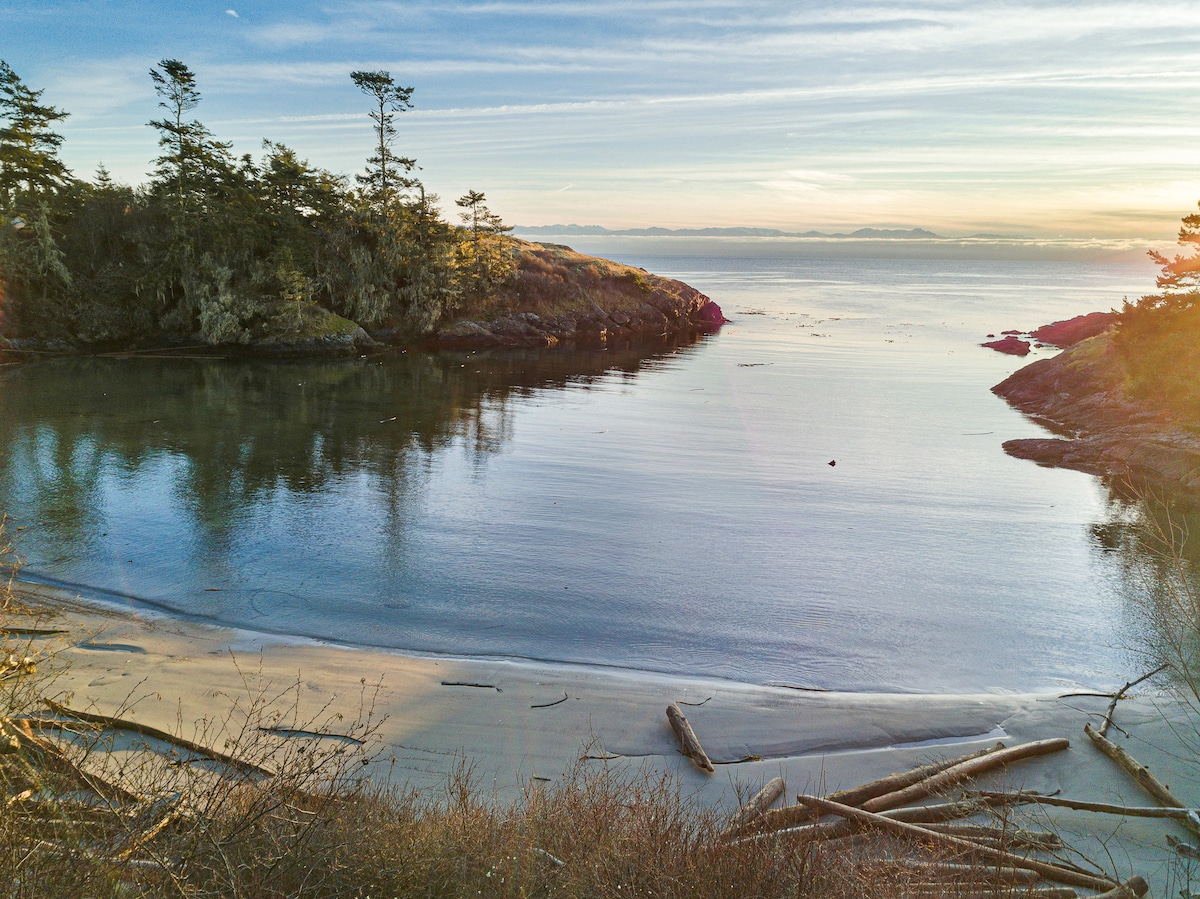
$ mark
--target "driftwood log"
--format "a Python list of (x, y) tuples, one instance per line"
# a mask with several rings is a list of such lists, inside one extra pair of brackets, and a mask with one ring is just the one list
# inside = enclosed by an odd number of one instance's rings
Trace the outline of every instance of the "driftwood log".
[(750, 800), (746, 802), (732, 818), (721, 836), (727, 836), (736, 832), (761, 817), (766, 810), (782, 795), (785, 789), (785, 783), (782, 777), (775, 777), (766, 784)]
[(986, 878), (990, 880), (1016, 884), (1030, 884), (1040, 879), (1040, 875), (1036, 872), (1025, 869), (999, 865), (983, 867), (951, 862), (935, 862), (911, 859), (896, 859), (891, 863), (903, 868), (920, 871), (931, 877), (942, 877), (959, 879), (974, 878)]
[[(858, 806), (870, 799), (902, 789), (964, 762), (984, 757), (1005, 747), (1003, 743), (997, 743), (996, 746), (958, 757), (918, 767), (906, 772), (895, 773), (855, 788), (837, 791), (826, 796), (830, 800), (852, 806)], [(819, 814), (809, 806), (795, 805), (785, 808), (768, 811), (755, 823), (763, 830), (780, 830), (793, 827), (815, 819)], [(973, 804), (969, 810), (948, 814), (946, 818), (963, 817), (978, 811), (978, 804)], [(945, 818), (924, 820), (947, 820)]]
[(1063, 884), (1095, 890), (1107, 891), (1119, 886), (1115, 881), (1033, 859), (1028, 859), (1007, 851), (974, 843), (968, 840), (935, 832), (919, 826), (893, 820), (878, 814), (811, 796), (797, 797), (802, 802), (813, 805), (826, 813), (861, 822), (877, 828), (973, 852), (1003, 864), (1035, 871), (1048, 880)]
[(0, 733), (18, 743), (17, 755), (27, 767), (27, 772), (36, 782), (41, 780), (36, 776), (39, 768), (68, 778), (84, 789), (96, 794), (107, 802), (116, 805), (134, 805), (141, 801), (140, 797), (96, 775), (85, 771), (54, 744), (32, 734), (28, 727), (18, 727), (10, 719), (0, 719)]
[(1016, 761), (1064, 750), (1069, 747), (1069, 741), (1063, 737), (1028, 743), (990, 753), (982, 757), (962, 762), (934, 775), (900, 790), (880, 796), (863, 803), (860, 808), (870, 812), (878, 812), (906, 805), (949, 787), (964, 780)]
[(43, 699), (43, 703), (52, 711), (59, 715), (90, 723), (99, 724), (109, 728), (124, 730), (172, 744), (207, 758), (227, 765), (240, 771), (273, 778), (274, 772), (259, 766), (189, 740), (141, 723), (99, 714), (77, 711), (49, 699)]
[(682, 754), (690, 758), (698, 768), (708, 773), (713, 773), (715, 769), (696, 736), (690, 724), (676, 703), (671, 703), (666, 710), (667, 717), (681, 747)]
[[(1138, 762), (1125, 750), (1115, 744), (1102, 734), (1085, 723), (1084, 728), (1085, 732), (1102, 752), (1116, 762), (1160, 805), (1168, 808), (1185, 809), (1184, 805), (1143, 765)], [(1200, 827), (1192, 817), (1186, 815), (1180, 821), (1191, 831), (1200, 834)]]

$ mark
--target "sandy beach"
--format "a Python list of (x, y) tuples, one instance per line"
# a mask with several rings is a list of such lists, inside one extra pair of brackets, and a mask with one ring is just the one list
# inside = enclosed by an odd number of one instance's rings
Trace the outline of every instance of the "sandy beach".
[[(290, 722), (332, 729), (368, 708), (378, 724), (379, 760), (394, 779), (419, 790), (441, 791), (458, 759), (472, 765), (481, 788), (511, 799), (533, 778), (555, 780), (579, 760), (672, 774), (689, 797), (733, 811), (742, 796), (776, 775), (787, 780), (787, 796), (845, 788), (931, 760), (956, 756), (1002, 741), (1009, 745), (1058, 736), (1072, 740), (1068, 751), (1013, 766), (1004, 777), (984, 781), (998, 787), (1055, 792), (1072, 799), (1145, 806), (1152, 804), (1131, 778), (1089, 744), (1082, 725), (1101, 721), (1109, 700), (1102, 696), (861, 694), (815, 693), (710, 680), (518, 662), (419, 657), (272, 638), (120, 609), (98, 608), (54, 588), (21, 583), (17, 595), (52, 616), (42, 623), (66, 633), (30, 638), (32, 648), (53, 653), (58, 675), (49, 691), (75, 708), (122, 716), (192, 737), (204, 721), (224, 718), (236, 699), (243, 707), (256, 695), (279, 697), (275, 706)], [(1158, 896), (1182, 869), (1166, 846), (1165, 834), (1195, 841), (1182, 827), (1159, 820), (1115, 817), (1030, 806), (1014, 814), (1025, 824), (1056, 827), (1073, 847), (1125, 875), (1138, 873), (1150, 880)], [(1194, 764), (1197, 728), (1194, 711), (1161, 694), (1141, 693), (1119, 703), (1113, 736), (1187, 804), (1200, 806), (1200, 781)], [(705, 775), (680, 754), (664, 712), (668, 702), (680, 702), (717, 770)]]

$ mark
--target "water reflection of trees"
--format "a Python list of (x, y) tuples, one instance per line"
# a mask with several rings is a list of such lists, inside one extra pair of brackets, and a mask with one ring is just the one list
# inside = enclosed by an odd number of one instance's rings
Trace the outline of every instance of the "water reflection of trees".
[(1106, 482), (1108, 497), (1104, 520), (1091, 526), (1093, 545), (1116, 566), (1133, 632), (1137, 634), (1137, 650), (1145, 654), (1147, 669), (1165, 663), (1171, 666), (1178, 680), (1189, 681), (1200, 672), (1200, 497), (1165, 485), (1144, 480), (1113, 479)]
[(79, 358), (0, 369), (0, 489), (16, 515), (37, 525), (41, 538), (66, 544), (87, 540), (104, 522), (105, 478), (144, 475), (159, 464), (209, 545), (217, 548), (260, 501), (279, 489), (294, 494), (318, 493), (334, 481), (366, 473), (388, 505), (388, 517), (397, 518), (436, 451), (454, 441), (478, 461), (500, 449), (511, 437), (512, 398), (571, 384), (581, 387), (612, 372), (633, 376), (682, 345), (595, 350), (404, 353), (360, 359), (312, 361), (136, 358)]

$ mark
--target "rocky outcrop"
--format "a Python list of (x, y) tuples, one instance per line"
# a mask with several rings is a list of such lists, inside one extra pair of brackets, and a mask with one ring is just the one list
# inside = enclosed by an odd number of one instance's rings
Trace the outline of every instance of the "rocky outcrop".
[(993, 392), (1007, 400), (1010, 404), (1061, 436), (1008, 440), (1002, 445), (1007, 454), (1043, 465), (1068, 468), (1105, 476), (1152, 476), (1192, 492), (1200, 491), (1200, 433), (1128, 394), (1122, 375), (1123, 367), (1111, 340), (1111, 331), (1075, 344), (1055, 357), (1039, 360), (1021, 369), (993, 388)]
[(502, 316), (488, 321), (460, 321), (437, 333), (435, 340), (437, 345), (447, 347), (509, 347), (552, 346), (562, 342), (590, 345), (604, 344), (612, 340), (654, 338), (680, 334), (715, 330), (728, 321), (716, 303), (681, 282), (670, 282), (682, 289), (676, 294), (663, 293), (651, 296), (639, 306), (631, 310), (620, 308), (606, 310), (594, 303), (582, 310), (547, 316), (526, 312)]
[(981, 346), (995, 350), (1002, 353), (1021, 356), (1027, 355), (1030, 351), (1030, 343), (1015, 336), (1009, 335), (997, 340), (982, 343)]
[(1061, 348), (1065, 348), (1102, 333), (1115, 322), (1116, 312), (1094, 312), (1040, 327), (1031, 333), (1032, 337), (1043, 344)]

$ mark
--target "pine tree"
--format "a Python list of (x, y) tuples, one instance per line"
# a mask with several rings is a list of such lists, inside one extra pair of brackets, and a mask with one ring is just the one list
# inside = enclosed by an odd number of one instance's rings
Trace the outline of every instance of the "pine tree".
[(396, 200), (403, 191), (414, 186), (416, 182), (407, 176), (416, 166), (415, 160), (395, 155), (392, 149), (396, 133), (394, 122), (396, 114), (412, 108), (411, 96), (414, 88), (397, 86), (388, 71), (356, 71), (351, 73), (351, 79), (364, 93), (375, 99), (377, 106), (369, 114), (375, 125), (377, 144), (375, 156), (369, 157), (366, 174), (357, 176), (374, 207), (387, 217), (396, 212)]
[(201, 98), (193, 72), (183, 63), (173, 59), (165, 59), (160, 62), (161, 71), (152, 68), (149, 73), (160, 99), (159, 106), (167, 111), (168, 116), (148, 123), (160, 131), (159, 145), (165, 152), (156, 159), (155, 186), (173, 193), (178, 206), (183, 208), (202, 204), (205, 198), (218, 192), (234, 177), (234, 164), (229, 152), (231, 144), (217, 141), (202, 123), (186, 118), (198, 105)]
[(0, 60), (0, 119), (6, 123), (0, 130), (0, 204), (15, 212), (20, 207), (28, 216), (50, 195), (71, 184), (73, 180), (70, 172), (58, 157), (58, 151), (64, 139), (50, 127), (68, 117), (68, 113), (40, 103), (43, 90), (33, 90), (26, 86), (5, 61)]

